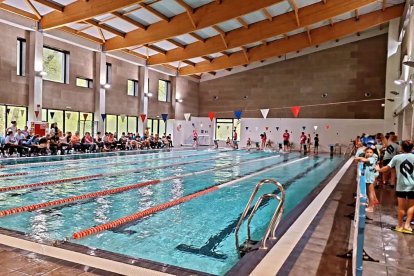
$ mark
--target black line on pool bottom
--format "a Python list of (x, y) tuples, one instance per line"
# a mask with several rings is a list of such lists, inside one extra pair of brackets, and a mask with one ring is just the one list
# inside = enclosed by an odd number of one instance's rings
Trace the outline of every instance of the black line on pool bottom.
[[(209, 257), (222, 260), (227, 258), (227, 255), (215, 252), (215, 250), (219, 244), (233, 232), (242, 214), (241, 212), (237, 219), (236, 219), (230, 224), (225, 228), (215, 235), (210, 237), (207, 241), (206, 244), (201, 247), (196, 247), (192, 245), (181, 244), (176, 247), (177, 250), (185, 252), (199, 255), (203, 255)], [(307, 174), (312, 171), (326, 161), (328, 159), (324, 159), (314, 164), (305, 171), (296, 175), (292, 178), (285, 182), (284, 188), (286, 189), (299, 179), (303, 178)], [(269, 201), (269, 198), (265, 198), (258, 208), (262, 208), (268, 205)], [(251, 207), (246, 215), (249, 215), (253, 209), (253, 207)], [(279, 190), (273, 190), (273, 193), (275, 193)]]

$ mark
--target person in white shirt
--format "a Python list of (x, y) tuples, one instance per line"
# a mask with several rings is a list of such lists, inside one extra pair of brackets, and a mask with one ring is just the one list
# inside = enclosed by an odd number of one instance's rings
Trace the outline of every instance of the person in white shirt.
[(6, 133), (9, 133), (7, 132), (11, 131), (13, 136), (16, 134), (17, 129), (16, 125), (17, 125), (16, 121), (12, 121), (10, 126), (6, 129)]

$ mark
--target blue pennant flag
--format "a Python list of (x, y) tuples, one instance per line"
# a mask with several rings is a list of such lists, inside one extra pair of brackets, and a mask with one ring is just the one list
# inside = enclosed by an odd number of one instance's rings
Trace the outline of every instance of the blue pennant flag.
[(107, 115), (105, 114), (101, 114), (102, 120), (105, 121)]
[(235, 111), (234, 112), (235, 116), (237, 119), (241, 119), (242, 111), (241, 110), (237, 110)]
[(168, 114), (161, 114), (163, 120), (165, 123), (168, 117)]

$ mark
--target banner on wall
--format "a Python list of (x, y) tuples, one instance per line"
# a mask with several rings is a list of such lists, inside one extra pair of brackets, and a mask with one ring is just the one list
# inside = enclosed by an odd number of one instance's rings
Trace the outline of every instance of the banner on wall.
[(144, 122), (146, 118), (146, 114), (141, 114), (140, 117), (142, 121), (143, 122)]
[(291, 110), (295, 118), (297, 118), (299, 114), (301, 107), (299, 106), (295, 106), (291, 107)]
[(269, 109), (260, 109), (261, 113), (264, 119), (265, 118), (266, 119), (268, 115), (269, 111)]
[(101, 114), (102, 121), (105, 121), (107, 115), (104, 113), (105, 114)]
[(242, 111), (240, 110), (236, 110), (235, 112), (234, 110), (234, 114), (237, 120), (238, 118), (240, 120), (242, 115)]
[(210, 120), (210, 121), (214, 121), (213, 120), (215, 116), (215, 112), (210, 112), (209, 111), (208, 116)]
[(168, 114), (164, 113), (165, 114), (161, 114), (163, 121), (166, 122), (168, 118)]
[(191, 114), (192, 113), (184, 113), (185, 120), (188, 122), (190, 118)]

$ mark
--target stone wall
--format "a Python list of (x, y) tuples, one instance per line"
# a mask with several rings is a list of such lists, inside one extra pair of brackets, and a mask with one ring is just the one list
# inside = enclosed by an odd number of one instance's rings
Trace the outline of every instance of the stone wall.
[[(262, 117), (258, 109), (288, 107), (296, 105), (308, 105), (356, 100), (354, 101), (383, 98), (385, 94), (385, 84), (387, 45), (387, 35), (379, 36), (340, 46), (282, 62), (277, 63), (240, 73), (200, 83), (199, 104), (199, 116), (207, 116), (209, 111), (216, 111), (218, 117), (234, 117), (233, 111), (238, 109), (255, 111), (245, 111), (242, 117)], [(380, 101), (312, 107), (303, 107), (300, 112), (300, 118), (328, 118), (383, 119), (383, 108)], [(292, 118), (293, 116), (289, 108), (270, 110), (268, 117)], [(365, 97), (364, 93), (371, 93), (370, 97)], [(321, 98), (324, 93), (329, 95), (325, 98)], [(213, 96), (218, 96), (218, 100), (214, 100)]]

